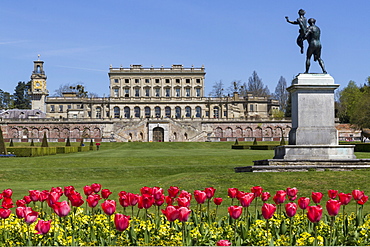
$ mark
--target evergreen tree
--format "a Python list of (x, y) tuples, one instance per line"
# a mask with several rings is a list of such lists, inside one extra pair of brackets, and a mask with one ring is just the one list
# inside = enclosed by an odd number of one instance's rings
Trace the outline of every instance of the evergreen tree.
[(34, 146), (34, 142), (32, 138), (30, 146), (34, 147), (32, 146)]
[(5, 155), (7, 155), (7, 150), (3, 137), (3, 135), (1, 127), (0, 128), (0, 154)]
[(31, 100), (29, 95), (28, 94), (28, 90), (30, 89), (31, 83), (31, 82), (26, 83), (24, 82), (18, 82), (18, 84), (15, 89), (15, 91), (13, 95), (14, 101), (14, 108), (21, 109), (31, 109)]
[(41, 147), (48, 147), (48, 143), (46, 135), (46, 132), (44, 132), (44, 134), (42, 142)]
[(69, 137), (67, 137), (66, 146), (71, 146), (70, 140)]

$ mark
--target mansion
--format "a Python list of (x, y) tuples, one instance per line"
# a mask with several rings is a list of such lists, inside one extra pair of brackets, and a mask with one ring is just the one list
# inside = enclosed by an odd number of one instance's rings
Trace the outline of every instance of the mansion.
[(32, 104), (32, 110), (10, 110), (0, 114), (0, 124), (3, 130), (4, 138), (13, 139), (17, 141), (28, 141), (42, 138), (44, 131), (50, 141), (63, 141), (68, 137), (75, 140), (86, 139), (93, 139), (97, 141), (141, 141), (145, 142), (158, 141), (234, 141), (237, 137), (239, 141), (248, 140), (278, 140), (289, 133), (291, 124), (289, 120), (273, 120), (272, 111), (279, 108), (278, 101), (264, 97), (256, 97), (252, 94), (240, 95), (236, 92), (231, 95), (220, 97), (204, 97), (205, 66), (186, 68), (181, 65), (173, 65), (169, 68), (162, 67), (156, 68), (152, 67), (146, 68), (140, 65), (132, 65), (127, 68), (122, 67), (118, 68), (110, 67), (108, 72), (110, 97), (78, 97), (77, 92), (64, 92), (62, 97), (51, 97), (48, 93), (43, 61), (34, 61), (34, 69), (31, 75), (31, 88), (29, 92)]

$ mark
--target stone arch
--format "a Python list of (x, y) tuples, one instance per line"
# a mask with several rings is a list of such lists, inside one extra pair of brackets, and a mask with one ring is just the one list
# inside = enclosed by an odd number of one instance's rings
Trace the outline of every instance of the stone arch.
[(223, 137), (223, 131), (221, 127), (217, 127), (215, 130), (215, 136), (218, 137)]
[(273, 137), (273, 131), (271, 127), (267, 127), (264, 132), (264, 137)]
[(254, 137), (258, 138), (262, 138), (262, 129), (259, 127), (258, 127), (253, 131), (254, 133), (253, 132)]
[(101, 130), (100, 129), (96, 127), (97, 128), (94, 128), (93, 132), (93, 136), (91, 137), (96, 138), (100, 138), (101, 136)]
[(70, 130), (68, 128), (64, 128), (61, 132), (60, 134), (60, 138), (68, 138), (70, 135)]
[(224, 137), (233, 137), (233, 129), (231, 127), (227, 127), (225, 130), (224, 135)]
[(31, 138), (39, 138), (39, 130), (37, 128), (33, 128), (31, 132)]
[(246, 132), (245, 136), (248, 137), (253, 137), (253, 131), (251, 127), (247, 127), (245, 130)]
[(243, 137), (243, 131), (241, 127), (237, 127), (235, 130), (235, 137)]
[(42, 136), (40, 136), (40, 138), (44, 136), (44, 133), (46, 133), (46, 137), (49, 138), (50, 138), (50, 130), (47, 128), (43, 128), (42, 131)]
[(18, 128), (12, 128), (10, 132), (10, 137), (13, 138), (19, 138), (19, 135)]
[(22, 131), (22, 138), (28, 138), (29, 134), (29, 132), (27, 128), (23, 128)]
[(90, 129), (86, 127), (85, 127), (82, 133), (82, 138), (90, 138)]
[(278, 127), (276, 127), (274, 134), (275, 137), (277, 137), (281, 138), (282, 136), (282, 132), (283, 134), (282, 129), (279, 125)]

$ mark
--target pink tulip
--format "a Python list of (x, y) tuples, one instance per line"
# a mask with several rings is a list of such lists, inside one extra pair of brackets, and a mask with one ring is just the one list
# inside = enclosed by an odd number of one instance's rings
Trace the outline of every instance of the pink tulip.
[(241, 206), (230, 206), (229, 208), (228, 206), (228, 210), (230, 217), (232, 217), (233, 219), (237, 219), (241, 216), (243, 209), (243, 207)]
[(216, 244), (216, 246), (231, 246), (231, 242), (227, 240), (219, 240)]
[(289, 200), (293, 201), (293, 199), (295, 200), (297, 196), (298, 190), (298, 189), (294, 187), (295, 188), (289, 188), (289, 186), (286, 190), (286, 192), (288, 196)]
[(25, 212), (24, 217), (24, 219), (27, 224), (31, 224), (37, 220), (38, 216), (39, 213), (35, 211), (32, 210), (32, 208), (29, 212)]
[(261, 194), (261, 198), (263, 202), (266, 202), (271, 196), (272, 195), (268, 192), (262, 192)]
[(292, 202), (288, 202), (290, 203), (285, 204), (286, 213), (288, 217), (292, 217), (296, 214), (297, 210), (298, 207), (296, 203)]
[(10, 209), (0, 208), (0, 218), (5, 219), (9, 217), (11, 213), (11, 210)]
[(179, 207), (189, 207), (190, 205), (190, 201), (187, 199), (189, 198), (183, 197), (182, 198), (180, 197), (176, 199)]
[(271, 219), (273, 216), (276, 210), (276, 206), (273, 204), (264, 203), (262, 207), (262, 214), (265, 219)]
[(101, 199), (99, 194), (93, 194), (88, 196), (86, 201), (87, 201), (89, 207), (93, 208), (96, 207), (96, 206), (98, 203), (100, 199)]
[(68, 215), (71, 209), (67, 201), (63, 201), (61, 202), (55, 202), (52, 207), (57, 215), (61, 217), (64, 217)]
[(301, 209), (304, 210), (309, 206), (310, 202), (310, 198), (306, 197), (300, 197), (298, 200), (298, 204)]
[(49, 232), (51, 225), (51, 220), (47, 221), (41, 220), (39, 220), (35, 227), (35, 230), (38, 232), (35, 234), (45, 234)]
[(364, 193), (364, 191), (357, 190), (353, 190), (352, 193), (353, 199), (357, 201), (358, 201), (363, 197)]
[(187, 221), (190, 215), (191, 211), (189, 208), (185, 207), (179, 207), (178, 210), (179, 214), (178, 217), (179, 221), (183, 222)]
[(242, 207), (249, 207), (251, 204), (254, 198), (254, 194), (252, 193), (246, 193), (245, 195), (240, 198), (239, 199), (240, 203)]
[(101, 205), (101, 206), (105, 214), (106, 213), (107, 215), (111, 215), (115, 212), (116, 208), (116, 202), (113, 200), (108, 200), (104, 201)]
[(29, 194), (30, 198), (33, 202), (39, 201), (41, 192), (38, 190), (29, 190)]
[(129, 225), (130, 217), (122, 214), (117, 213), (115, 216), (114, 220), (115, 226), (118, 231), (123, 231), (127, 229)]
[(206, 192), (198, 190), (195, 190), (194, 193), (194, 197), (198, 204), (204, 204), (207, 198)]
[(162, 188), (158, 187), (153, 187), (152, 190), (152, 194), (155, 200), (158, 200), (164, 198), (163, 195), (164, 197), (164, 190)]
[(326, 204), (326, 208), (328, 212), (329, 215), (331, 216), (335, 216), (339, 213), (341, 202), (337, 200), (329, 199), (331, 200), (328, 200)]
[(204, 193), (205, 191), (207, 199), (210, 199), (214, 196), (216, 189), (212, 187), (207, 187), (209, 188), (205, 188)]
[(168, 221), (175, 221), (179, 216), (179, 211), (176, 209), (179, 207), (168, 205), (170, 206), (167, 206), (165, 210), (161, 210), (162, 212), (166, 217)]
[(308, 209), (307, 216), (309, 220), (313, 223), (316, 223), (320, 221), (322, 217), (322, 211), (323, 211), (321, 206), (319, 205), (315, 205), (317, 206), (308, 206), (307, 209)]

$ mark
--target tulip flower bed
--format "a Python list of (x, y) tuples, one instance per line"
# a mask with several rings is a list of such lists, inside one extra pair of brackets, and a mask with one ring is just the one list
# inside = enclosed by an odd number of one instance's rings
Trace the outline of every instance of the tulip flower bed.
[[(364, 205), (369, 198), (363, 191), (354, 190), (350, 193), (345, 193), (334, 190), (327, 191), (329, 201), (323, 201), (323, 192), (312, 192), (309, 197), (299, 196), (296, 187), (277, 191), (273, 196), (258, 186), (252, 187), (248, 193), (232, 187), (227, 190), (228, 198), (215, 197), (216, 188), (210, 187), (190, 193), (172, 186), (165, 191), (158, 187), (141, 187), (139, 195), (121, 190), (114, 200), (110, 189), (103, 189), (99, 183), (84, 186), (82, 195), (72, 186), (52, 188), (44, 191), (32, 190), (21, 199), (13, 201), (11, 189), (5, 189), (0, 195), (1, 202), (0, 215), (0, 246), (49, 246), (53, 245), (70, 246), (146, 245), (159, 246), (179, 246), (195, 245), (199, 246), (220, 245), (280, 245), (296, 246), (319, 245), (369, 245), (370, 217), (362, 213)], [(228, 204), (228, 215), (219, 215), (217, 211), (220, 204)], [(346, 212), (345, 207), (350, 203), (356, 204), (356, 212)]]

